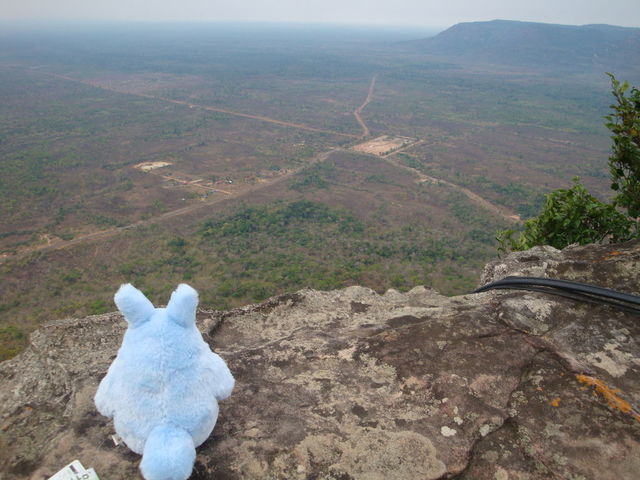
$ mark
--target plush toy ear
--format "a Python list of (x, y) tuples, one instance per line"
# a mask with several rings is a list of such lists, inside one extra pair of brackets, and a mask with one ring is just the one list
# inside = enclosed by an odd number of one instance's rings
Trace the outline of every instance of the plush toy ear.
[(184, 327), (195, 323), (195, 315), (198, 302), (198, 294), (193, 288), (186, 284), (180, 284), (176, 290), (172, 293), (171, 298), (166, 308), (167, 313), (170, 319), (176, 323)]
[(130, 284), (123, 284), (115, 295), (114, 300), (119, 310), (125, 317), (128, 323), (133, 326), (138, 325), (149, 319), (155, 310), (154, 306), (145, 296), (142, 292), (134, 287)]

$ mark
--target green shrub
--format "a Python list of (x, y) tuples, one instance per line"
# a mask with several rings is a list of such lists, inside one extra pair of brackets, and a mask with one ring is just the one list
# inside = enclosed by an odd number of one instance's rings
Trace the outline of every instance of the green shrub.
[[(617, 242), (639, 237), (640, 205), (640, 91), (635, 87), (630, 88), (627, 82), (620, 83), (612, 74), (608, 74), (612, 83), (612, 92), (617, 102), (610, 107), (614, 112), (606, 117), (606, 125), (613, 134), (612, 154), (609, 158), (609, 164), (612, 181), (611, 187), (616, 193), (612, 204), (603, 203), (588, 193), (585, 187), (575, 178), (573, 187), (554, 191), (546, 196), (546, 201), (540, 214), (524, 223), (524, 230), (516, 238), (514, 230), (505, 230), (498, 233), (499, 251), (525, 250), (537, 245), (550, 245), (560, 249), (575, 243), (582, 245), (602, 241), (606, 239)], [(628, 211), (628, 217), (615, 208), (620, 206)]]
[(525, 222), (523, 230), (518, 237), (514, 239), (515, 232), (511, 230), (506, 230), (499, 233), (497, 238), (503, 251), (510, 250), (525, 250), (537, 245), (550, 245), (559, 249), (575, 243), (582, 245), (601, 241), (608, 237), (615, 242), (627, 240), (631, 238), (636, 234), (634, 222), (617, 210), (613, 205), (603, 203), (588, 193), (585, 187), (575, 177), (573, 186), (568, 189), (559, 189), (547, 195), (545, 204), (539, 215)]
[(106, 313), (112, 310), (111, 306), (107, 304), (107, 302), (101, 299), (98, 299), (88, 304), (88, 314), (91, 315)]
[(14, 356), (24, 349), (28, 341), (28, 336), (21, 330), (14, 326), (0, 327), (0, 361), (3, 361)]
[(615, 104), (611, 105), (613, 113), (605, 117), (607, 121), (606, 126), (612, 133), (612, 154), (609, 158), (609, 164), (612, 181), (611, 188), (617, 193), (614, 199), (615, 204), (626, 209), (632, 218), (640, 218), (640, 91), (635, 87), (630, 87), (627, 82), (620, 83), (612, 74), (608, 74), (612, 82), (612, 92), (616, 100)]

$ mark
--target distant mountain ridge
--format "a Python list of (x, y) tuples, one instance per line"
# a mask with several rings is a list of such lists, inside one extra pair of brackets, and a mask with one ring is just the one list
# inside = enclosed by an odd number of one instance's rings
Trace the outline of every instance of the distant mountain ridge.
[(433, 37), (402, 43), (408, 47), (418, 49), (423, 52), (436, 55), (510, 65), (561, 68), (575, 70), (611, 70), (640, 71), (640, 28), (623, 27), (600, 24), (577, 26), (503, 20), (493, 20), (485, 22), (459, 23)]

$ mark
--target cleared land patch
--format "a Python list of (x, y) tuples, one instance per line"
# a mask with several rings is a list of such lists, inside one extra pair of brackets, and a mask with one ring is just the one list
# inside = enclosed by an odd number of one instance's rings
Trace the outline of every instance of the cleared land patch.
[(409, 137), (388, 135), (383, 135), (376, 138), (360, 144), (353, 146), (352, 150), (365, 153), (368, 153), (380, 156), (386, 155), (415, 143), (417, 139)]
[(135, 168), (145, 172), (172, 165), (172, 163), (170, 162), (163, 162), (159, 161), (157, 162), (146, 162), (135, 165), (134, 169)]

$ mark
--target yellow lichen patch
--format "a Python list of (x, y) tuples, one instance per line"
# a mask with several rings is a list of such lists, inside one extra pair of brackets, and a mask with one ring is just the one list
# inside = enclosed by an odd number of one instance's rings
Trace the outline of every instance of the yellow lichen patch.
[(613, 251), (608, 253), (599, 259), (600, 261), (604, 261), (609, 260), (615, 257), (622, 255), (626, 254), (625, 253), (620, 251)]
[(561, 400), (559, 397), (557, 397), (550, 401), (552, 407), (556, 408), (560, 406), (559, 405)]
[(622, 393), (620, 389), (615, 388), (611, 388), (608, 386), (601, 380), (585, 375), (575, 375), (578, 381), (586, 385), (595, 389), (594, 395), (597, 392), (603, 396), (611, 408), (619, 410), (634, 417), (638, 421), (640, 421), (640, 413), (628, 402), (619, 396), (618, 394)]

